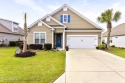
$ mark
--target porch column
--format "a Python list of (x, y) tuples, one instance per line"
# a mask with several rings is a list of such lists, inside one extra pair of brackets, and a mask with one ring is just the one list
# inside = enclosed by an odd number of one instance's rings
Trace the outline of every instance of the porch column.
[(65, 29), (63, 32), (63, 51), (65, 48)]
[(52, 48), (54, 48), (54, 42), (53, 44), (54, 40), (54, 30), (52, 30)]

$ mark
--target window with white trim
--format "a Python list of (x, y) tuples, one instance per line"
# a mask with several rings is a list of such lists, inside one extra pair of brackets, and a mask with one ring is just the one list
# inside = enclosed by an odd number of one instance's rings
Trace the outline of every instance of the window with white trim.
[(13, 23), (13, 32), (18, 32), (18, 28), (19, 28), (17, 24)]
[(63, 23), (68, 23), (68, 15), (67, 14), (63, 14)]
[(38, 44), (44, 44), (46, 39), (45, 40), (46, 33), (44, 32), (35, 32), (34, 35), (34, 40), (35, 42), (33, 43)]

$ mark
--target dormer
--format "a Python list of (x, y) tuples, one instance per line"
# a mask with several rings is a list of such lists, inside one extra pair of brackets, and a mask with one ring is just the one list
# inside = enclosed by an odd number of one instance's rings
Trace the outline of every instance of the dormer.
[(12, 23), (12, 32), (19, 32), (19, 27), (17, 23), (13, 22)]

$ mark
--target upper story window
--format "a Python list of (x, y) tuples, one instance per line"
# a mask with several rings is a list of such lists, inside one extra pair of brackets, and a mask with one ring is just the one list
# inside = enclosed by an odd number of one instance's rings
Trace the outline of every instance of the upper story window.
[(60, 16), (60, 22), (63, 23), (70, 23), (70, 15), (66, 14), (64, 14)]
[(18, 28), (18, 24), (13, 23), (13, 32), (18, 32), (19, 26)]

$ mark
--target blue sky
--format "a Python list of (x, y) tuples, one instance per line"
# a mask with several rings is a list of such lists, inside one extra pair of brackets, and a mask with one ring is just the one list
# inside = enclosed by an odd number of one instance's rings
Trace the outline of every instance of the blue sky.
[(66, 4), (73, 8), (91, 20), (96, 23), (103, 28), (106, 28), (106, 24), (102, 24), (98, 23), (96, 19), (103, 11), (107, 9), (112, 8), (115, 10), (113, 11), (121, 11), (122, 13), (122, 17), (120, 21), (116, 23), (113, 23), (113, 26), (115, 26), (121, 23), (125, 22), (125, 0), (0, 0), (0, 18), (3, 18), (15, 21), (21, 24), (20, 25), (22, 28), (23, 26), (23, 15), (25, 11), (28, 15), (28, 21), (27, 19), (28, 25), (29, 25), (38, 19), (43, 17), (43, 16), (52, 12), (64, 4)]

